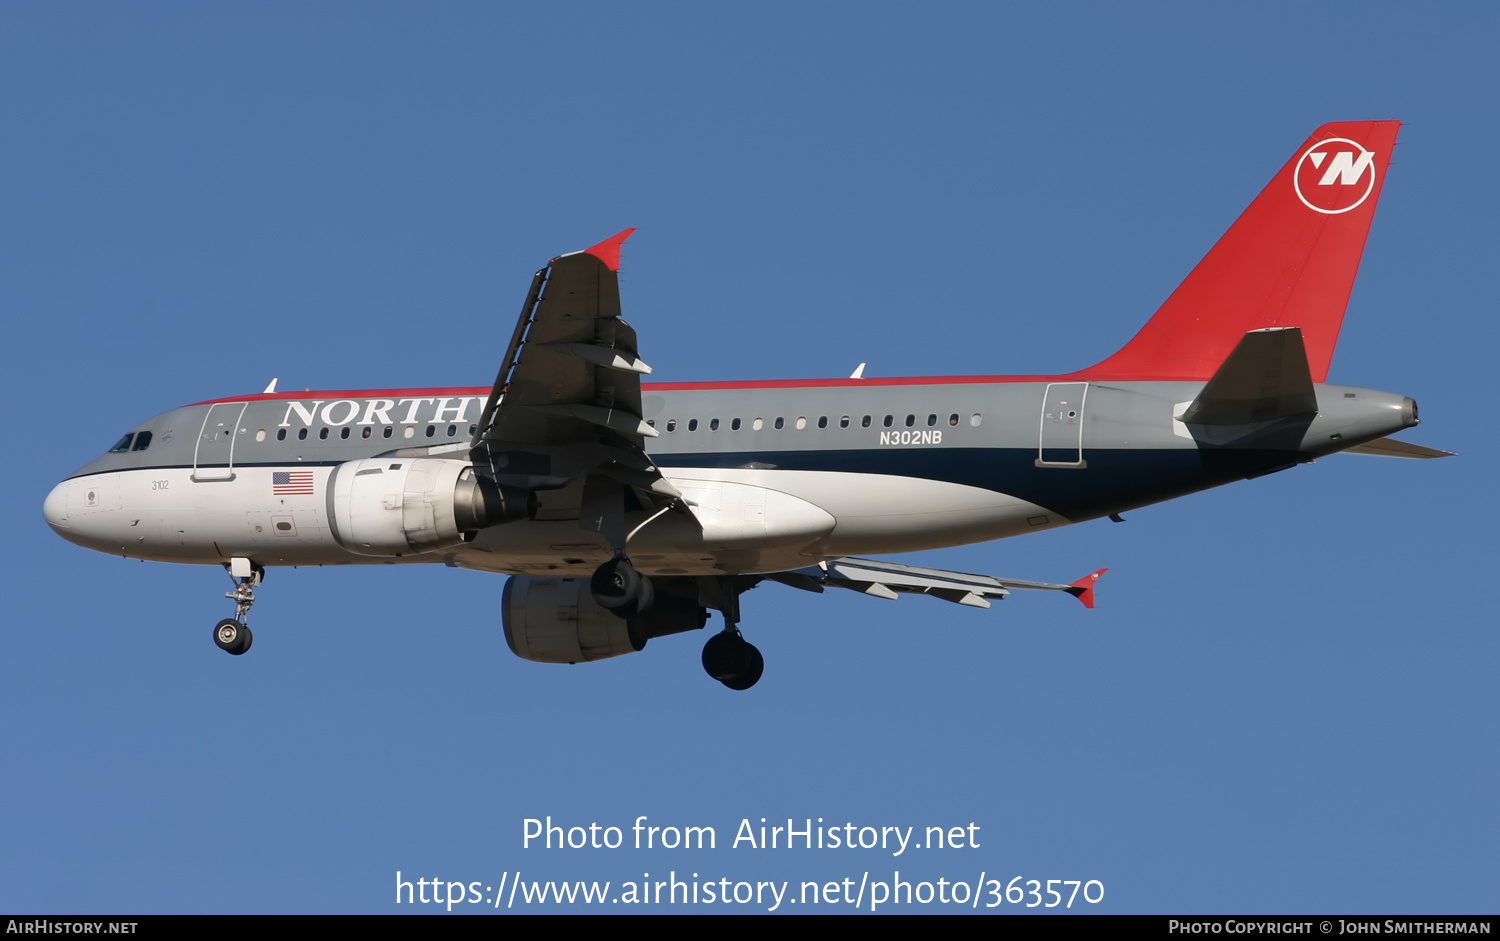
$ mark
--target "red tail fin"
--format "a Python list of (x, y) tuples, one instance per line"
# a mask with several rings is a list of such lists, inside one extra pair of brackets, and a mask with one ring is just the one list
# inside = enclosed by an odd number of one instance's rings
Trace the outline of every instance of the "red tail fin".
[(1327, 123), (1305, 142), (1126, 347), (1098, 364), (1074, 375), (1095, 380), (1208, 380), (1248, 330), (1280, 326), (1301, 328), (1314, 383), (1324, 382), (1399, 127), (1399, 121)]

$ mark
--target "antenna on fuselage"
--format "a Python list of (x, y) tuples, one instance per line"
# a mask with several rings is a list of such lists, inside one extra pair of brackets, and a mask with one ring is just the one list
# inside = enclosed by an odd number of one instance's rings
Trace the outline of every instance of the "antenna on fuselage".
[(851, 379), (863, 379), (863, 372), (867, 364), (862, 361), (849, 377)]
[(277, 383), (279, 377), (273, 378), (264, 390), (262, 394), (270, 394), (275, 392)]

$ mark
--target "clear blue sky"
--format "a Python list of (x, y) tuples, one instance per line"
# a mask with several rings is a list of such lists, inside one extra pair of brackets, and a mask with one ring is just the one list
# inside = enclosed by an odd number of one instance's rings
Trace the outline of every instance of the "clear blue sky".
[[(10, 4), (0, 8), (0, 380), (9, 417), (0, 718), (0, 910), (43, 912), (392, 912), (396, 870), (410, 878), (624, 880), (699, 872), (700, 881), (1003, 877), (1101, 880), (1110, 912), (1494, 912), (1499, 902), (1495, 485), (1496, 11), (1474, 5), (523, 4)], [(1065, 372), (1100, 360), (1130, 336), (1313, 128), (1328, 120), (1406, 120), (1329, 379), (1414, 395), (1425, 423), (1402, 437), (1463, 455), (1426, 464), (1348, 456), (1059, 532), (905, 558), (963, 570), (1062, 581), (1108, 565), (1094, 612), (1062, 596), (1018, 595), (988, 611), (763, 586), (744, 598), (745, 629), (769, 662), (760, 686), (735, 696), (701, 674), (698, 635), (657, 639), (642, 654), (575, 668), (529, 664), (508, 653), (499, 624), (501, 578), (428, 567), (272, 570), (254, 612), (255, 651), (240, 660), (213, 648), (209, 627), (231, 612), (222, 571), (111, 559), (58, 540), (40, 516), (45, 492), (140, 420), (189, 401), (281, 388), (488, 384), (535, 268), (630, 225), (622, 299), (658, 379), (687, 380), (877, 375)], [(725, 849), (741, 818), (917, 827), (978, 824), (979, 849), (907, 853)], [(522, 819), (548, 815), (570, 825), (713, 825), (722, 843), (714, 852), (522, 849)]]

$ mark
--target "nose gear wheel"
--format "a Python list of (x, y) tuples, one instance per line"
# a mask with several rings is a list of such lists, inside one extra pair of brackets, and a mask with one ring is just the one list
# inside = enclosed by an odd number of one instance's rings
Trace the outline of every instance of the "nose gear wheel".
[(254, 602), (254, 590), (264, 579), (264, 570), (261, 566), (252, 564), (249, 576), (240, 577), (230, 576), (236, 587), (224, 596), (236, 604), (235, 616), (219, 621), (213, 632), (214, 644), (232, 655), (241, 655), (250, 649), (254, 637), (246, 623), (248, 612)]
[(214, 627), (214, 642), (221, 649), (233, 655), (241, 655), (250, 649), (253, 640), (253, 636), (249, 628), (240, 621), (235, 619), (223, 619)]

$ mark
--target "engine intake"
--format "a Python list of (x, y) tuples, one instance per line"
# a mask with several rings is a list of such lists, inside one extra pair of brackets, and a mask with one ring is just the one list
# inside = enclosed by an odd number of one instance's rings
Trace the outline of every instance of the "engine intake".
[(502, 597), (502, 618), (507, 644), (518, 657), (536, 662), (577, 663), (609, 658), (642, 650), (650, 638), (702, 628), (707, 620), (707, 611), (694, 600), (664, 591), (658, 593), (650, 609), (627, 621), (618, 617), (594, 602), (588, 578), (556, 578), (513, 576), (507, 581)]

